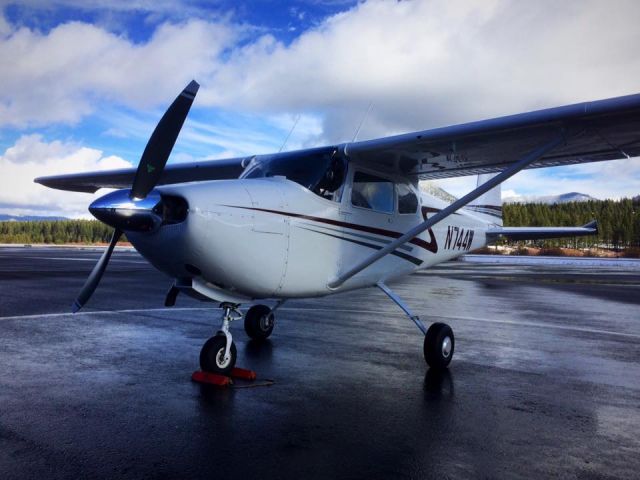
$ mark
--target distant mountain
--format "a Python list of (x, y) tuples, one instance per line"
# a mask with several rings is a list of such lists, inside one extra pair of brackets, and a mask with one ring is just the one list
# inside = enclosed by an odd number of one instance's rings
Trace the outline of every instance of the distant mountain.
[(574, 202), (583, 202), (597, 199), (588, 195), (577, 192), (566, 193), (557, 195), (535, 196), (525, 196), (507, 197), (503, 198), (503, 203), (532, 203), (555, 204)]
[(0, 221), (16, 221), (20, 222), (27, 221), (49, 221), (64, 220), (68, 219), (64, 217), (54, 216), (19, 216), (3, 214), (0, 214)]
[(457, 200), (457, 198), (444, 190), (430, 181), (421, 181), (419, 184), (419, 188), (424, 192), (435, 197), (440, 199), (448, 203), (452, 203)]

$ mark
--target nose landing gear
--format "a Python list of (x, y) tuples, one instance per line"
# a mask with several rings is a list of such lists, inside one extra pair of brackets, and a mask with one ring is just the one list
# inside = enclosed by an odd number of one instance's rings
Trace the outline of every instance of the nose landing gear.
[(223, 375), (228, 375), (233, 369), (235, 365), (237, 357), (237, 350), (232, 338), (229, 328), (230, 322), (241, 319), (244, 315), (238, 310), (239, 305), (230, 303), (222, 303), (221, 307), (223, 310), (221, 328), (216, 335), (205, 342), (200, 353), (200, 366), (203, 371)]

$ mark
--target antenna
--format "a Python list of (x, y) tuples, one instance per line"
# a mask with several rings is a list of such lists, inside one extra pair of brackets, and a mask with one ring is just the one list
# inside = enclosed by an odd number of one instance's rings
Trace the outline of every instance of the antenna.
[(361, 120), (359, 125), (358, 126), (351, 142), (351, 143), (355, 142), (360, 132), (361, 128), (369, 114), (372, 108), (373, 104), (372, 100), (369, 104), (367, 109)]
[(297, 125), (300, 119), (301, 115), (299, 114), (298, 114), (295, 119), (294, 123), (278, 152), (278, 153), (282, 152), (282, 151), (286, 145), (290, 137)]

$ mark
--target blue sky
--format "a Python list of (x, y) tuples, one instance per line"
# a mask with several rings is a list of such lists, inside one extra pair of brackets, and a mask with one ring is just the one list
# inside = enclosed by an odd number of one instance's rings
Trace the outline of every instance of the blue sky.
[[(75, 0), (0, 2), (0, 61), (4, 67), (0, 86), (0, 213), (83, 216), (93, 196), (48, 190), (30, 182), (34, 176), (136, 165), (149, 135), (168, 104), (192, 77), (203, 85), (169, 162), (180, 162), (278, 151), (297, 117), (300, 121), (285, 148), (304, 148), (350, 139), (370, 102), (374, 105), (359, 135), (363, 139), (481, 119), (535, 109), (640, 92), (640, 59), (636, 51), (640, 38), (635, 22), (640, 16), (640, 5), (633, 1), (522, 2), (507, 0), (407, 1), (260, 1), (98, 0), (94, 2)], [(508, 195), (544, 195), (577, 191), (605, 199), (640, 194), (640, 159), (524, 172), (503, 185)], [(462, 178), (441, 184), (459, 196), (474, 185), (474, 179)]]

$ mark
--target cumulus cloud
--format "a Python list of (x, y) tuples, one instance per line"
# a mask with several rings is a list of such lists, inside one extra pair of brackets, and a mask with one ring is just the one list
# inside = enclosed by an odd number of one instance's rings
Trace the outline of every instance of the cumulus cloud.
[[(46, 34), (25, 28), (16, 29), (0, 42), (0, 60), (13, 73), (0, 77), (0, 124), (21, 126), (61, 121), (74, 122), (95, 110), (97, 101), (104, 100), (135, 108), (149, 108), (169, 99), (193, 76), (204, 85), (196, 105), (232, 108), (261, 114), (310, 113), (323, 116), (323, 129), (316, 142), (335, 142), (350, 138), (370, 101), (375, 105), (361, 133), (361, 138), (426, 128), (576, 101), (619, 95), (640, 90), (640, 58), (636, 53), (640, 33), (635, 24), (640, 14), (640, 3), (633, 0), (554, 2), (522, 2), (509, 0), (427, 1), (391, 2), (372, 0), (333, 16), (286, 45), (269, 34), (248, 38), (247, 28), (227, 19), (215, 21), (190, 20), (179, 24), (162, 23), (147, 42), (140, 44), (96, 26), (77, 22), (60, 25)], [(148, 10), (149, 2), (139, 1), (128, 6)]]
[(4, 12), (0, 11), (0, 39), (1, 39), (9, 34), (12, 30), (11, 26), (10, 25), (5, 18), (3, 13)]
[(323, 140), (332, 142), (349, 139), (370, 100), (375, 106), (362, 131), (363, 138), (472, 120), (541, 107), (631, 93), (640, 90), (640, 61), (636, 46), (640, 44), (640, 30), (636, 28), (636, 20), (640, 15), (640, 4), (634, 1), (526, 2), (504, 0), (448, 2), (393, 2), (369, 1), (328, 19), (316, 29), (304, 33), (288, 46), (267, 35), (233, 52), (228, 62), (205, 83), (202, 101), (263, 111), (282, 110), (321, 110), (324, 115)]
[(232, 39), (237, 39), (239, 28), (220, 23), (193, 20), (180, 24), (161, 24), (147, 43), (139, 44), (90, 24), (75, 22), (63, 24), (45, 34), (26, 28), (18, 28), (0, 40), (0, 62), (5, 73), (0, 78), (0, 126), (28, 127), (61, 122), (75, 123), (86, 115), (94, 112), (104, 102), (141, 109), (147, 109), (174, 96), (193, 78), (205, 78), (211, 75), (218, 65), (217, 59)]
[(46, 142), (39, 134), (22, 136), (0, 156), (0, 207), (4, 213), (19, 215), (57, 215), (71, 217), (88, 217), (87, 208), (94, 197), (90, 194), (65, 192), (47, 188), (32, 181), (35, 177), (87, 171), (106, 170), (131, 167), (130, 163), (116, 156), (106, 156), (99, 150), (59, 141)]
[[(584, 193), (598, 199), (617, 199), (634, 197), (640, 194), (640, 158), (634, 158), (603, 162), (598, 162), (569, 166), (526, 170), (517, 174), (502, 185), (502, 198), (513, 197), (562, 194), (572, 192)], [(434, 181), (434, 183), (455, 196), (460, 197), (472, 190), (476, 185), (476, 177), (460, 177), (451, 179)]]

